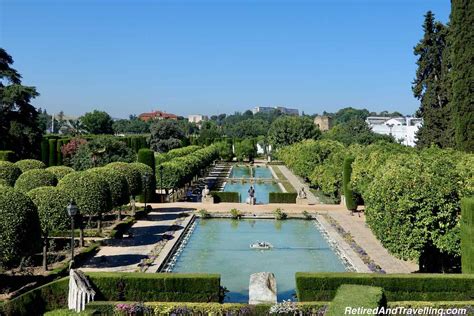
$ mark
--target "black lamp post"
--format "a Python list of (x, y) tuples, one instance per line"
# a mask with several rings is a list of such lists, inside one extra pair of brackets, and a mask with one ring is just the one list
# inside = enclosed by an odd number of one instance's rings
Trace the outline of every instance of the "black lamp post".
[(163, 187), (163, 166), (161, 165), (159, 166), (160, 176), (160, 202), (163, 202), (163, 193), (162, 195)]
[(142, 176), (142, 182), (144, 186), (144, 206), (146, 212), (147, 202), (147, 190), (149, 175), (150, 174), (146, 173)]
[(67, 207), (67, 211), (69, 216), (71, 217), (71, 256), (70, 269), (73, 268), (74, 262), (74, 245), (75, 247), (74, 238), (74, 225), (75, 217), (79, 212), (79, 210), (77, 206), (73, 200), (71, 200)]

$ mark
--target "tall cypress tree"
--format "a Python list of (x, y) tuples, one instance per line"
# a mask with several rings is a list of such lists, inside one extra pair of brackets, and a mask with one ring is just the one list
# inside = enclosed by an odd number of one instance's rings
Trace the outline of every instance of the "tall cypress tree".
[(30, 103), (31, 99), (39, 95), (35, 87), (23, 86), (21, 83), (21, 75), (14, 69), (9, 66), (14, 62), (12, 58), (4, 49), (0, 48), (0, 148), (9, 149), (14, 150), (19, 158), (32, 157), (38, 157), (42, 133), (37, 122), (38, 114), (37, 110)]
[(451, 22), (452, 44), (451, 54), (452, 62), (452, 98), (453, 118), (455, 126), (455, 136), (456, 148), (470, 152), (474, 152), (474, 47), (474, 1), (468, 0), (451, 0)]
[(449, 104), (449, 56), (447, 48), (448, 28), (441, 23), (436, 21), (433, 13), (428, 11), (423, 25), (424, 35), (418, 44), (414, 47), (414, 53), (418, 58), (417, 63), (418, 67), (412, 88), (415, 97), (420, 100), (420, 107), (417, 112), (417, 116), (422, 117), (424, 122), (417, 135), (417, 145), (421, 147), (431, 146), (433, 144), (443, 147), (453, 147), (452, 133), (450, 128), (451, 124), (451, 116)]

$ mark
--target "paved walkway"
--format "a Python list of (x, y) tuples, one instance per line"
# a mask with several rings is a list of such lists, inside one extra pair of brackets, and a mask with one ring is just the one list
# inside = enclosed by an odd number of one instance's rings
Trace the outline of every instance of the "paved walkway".
[(357, 244), (363, 248), (371, 258), (373, 260), (384, 270), (388, 273), (410, 273), (418, 270), (418, 265), (412, 262), (404, 261), (396, 258), (389, 253), (376, 238), (365, 222), (365, 215), (358, 216), (358, 215), (351, 216), (347, 210), (346, 212), (328, 212), (328, 215), (335, 219), (344, 229), (344, 230), (352, 235)]
[(272, 165), (272, 168), (279, 168), (282, 173), (296, 190), (298, 192), (303, 186), (304, 188), (306, 193), (310, 204), (319, 204), (321, 203), (317, 197), (313, 195), (313, 194), (310, 190), (309, 186), (303, 181), (291, 172), (286, 166), (282, 165)]
[(184, 227), (176, 224), (179, 219), (178, 214), (186, 210), (175, 208), (171, 208), (161, 211), (153, 211), (148, 214), (147, 218), (137, 221), (130, 230), (132, 237), (120, 239), (107, 240), (105, 245), (101, 247), (98, 253), (80, 268), (84, 271), (133, 272), (139, 270), (138, 264), (144, 259), (148, 258), (155, 251), (160, 250), (171, 240), (177, 239), (178, 234), (182, 231)]

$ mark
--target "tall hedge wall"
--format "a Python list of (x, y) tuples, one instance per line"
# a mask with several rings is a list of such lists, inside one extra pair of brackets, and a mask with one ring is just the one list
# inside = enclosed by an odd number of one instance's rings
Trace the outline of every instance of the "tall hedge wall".
[(269, 195), (269, 203), (277, 203), (294, 204), (296, 203), (297, 193), (276, 192), (270, 192)]
[(352, 169), (352, 163), (356, 160), (352, 157), (348, 157), (344, 159), (343, 168), (343, 189), (345, 200), (346, 207), (348, 210), (355, 211), (357, 208), (357, 201), (353, 191), (350, 184)]
[(240, 203), (240, 196), (238, 192), (223, 192), (213, 191), (209, 193), (214, 197), (214, 202), (217, 203), (225, 202), (232, 203)]
[(49, 139), (49, 152), (48, 165), (51, 166), (56, 166), (57, 164), (57, 154), (56, 156), (57, 148), (57, 139)]
[(474, 274), (474, 197), (462, 199), (461, 204), (461, 211), (462, 209), (461, 218), (461, 256), (462, 272), (467, 273)]
[(15, 159), (15, 153), (13, 151), (9, 150), (0, 150), (0, 161), (8, 161), (13, 162)]
[(374, 286), (382, 287), (389, 302), (390, 301), (449, 301), (474, 300), (474, 274), (376, 274), (354, 273), (316, 273), (296, 272), (296, 290), (299, 301), (327, 301), (333, 299), (338, 288), (343, 284), (348, 284)]

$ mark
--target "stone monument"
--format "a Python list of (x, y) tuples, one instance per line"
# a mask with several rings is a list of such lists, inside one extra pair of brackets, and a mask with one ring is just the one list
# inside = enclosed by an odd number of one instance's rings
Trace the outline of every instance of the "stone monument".
[(298, 193), (296, 200), (296, 204), (301, 205), (307, 205), (309, 204), (306, 191), (305, 190), (302, 186)]
[(202, 192), (202, 203), (207, 204), (213, 204), (214, 202), (214, 198), (210, 193), (210, 191), (207, 185), (206, 184)]
[(269, 272), (261, 272), (255, 273), (250, 275), (249, 290), (249, 304), (255, 305), (258, 304), (273, 304), (277, 303), (277, 286), (275, 277), (273, 273)]

